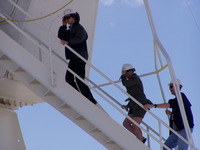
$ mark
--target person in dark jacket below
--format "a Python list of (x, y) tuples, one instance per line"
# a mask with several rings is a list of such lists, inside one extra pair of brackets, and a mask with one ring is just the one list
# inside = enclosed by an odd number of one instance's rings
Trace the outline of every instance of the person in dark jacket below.
[[(88, 56), (87, 45), (86, 40), (88, 39), (88, 35), (86, 31), (83, 26), (78, 22), (80, 22), (80, 18), (79, 14), (72, 9), (66, 9), (64, 12), (64, 17), (63, 15), (62, 21), (63, 25), (59, 27), (58, 34), (58, 38), (59, 38), (62, 45), (68, 45), (84, 58), (88, 61)], [(65, 79), (67, 83), (68, 83), (78, 91), (82, 93), (85, 97), (89, 99), (92, 103), (97, 104), (97, 102), (94, 98), (88, 86), (77, 78), (69, 71), (67, 70), (66, 72)], [(86, 63), (67, 48), (65, 46), (65, 55), (66, 59), (69, 59), (69, 63), (68, 68), (69, 68), (73, 71), (80, 77), (85, 80), (85, 69)]]
[[(175, 96), (175, 98), (168, 101), (168, 103), (156, 104), (150, 104), (144, 105), (144, 107), (146, 110), (152, 108), (172, 108), (172, 112), (170, 111), (166, 111), (166, 113), (171, 115), (170, 120), (170, 127), (171, 127), (179, 134), (184, 138), (187, 139), (187, 137), (181, 114), (176, 96), (175, 90), (174, 87), (172, 80), (169, 84), (169, 87), (171, 94)], [(171, 149), (176, 147), (177, 146), (178, 146), (178, 150), (187, 150), (189, 145), (182, 140), (175, 134), (171, 132), (170, 133), (170, 134), (166, 141), (165, 140), (165, 145)], [(181, 92), (181, 94), (186, 115), (191, 132), (193, 131), (194, 124), (193, 119), (193, 115), (191, 109), (191, 104), (185, 94)], [(178, 79), (176, 79), (176, 83), (179, 85), (180, 89), (182, 88), (182, 84), (180, 80)], [(166, 150), (165, 148), (162, 149)]]
[[(128, 95), (129, 94), (139, 102), (143, 105), (146, 104), (152, 104), (152, 102), (145, 97), (147, 96), (145, 96), (142, 82), (138, 75), (135, 72), (135, 68), (130, 64), (124, 64), (122, 67), (122, 74), (120, 79), (122, 80), (122, 84), (126, 87), (127, 91)], [(132, 100), (129, 97), (126, 101), (128, 100), (129, 101), (127, 105), (122, 105), (122, 108), (128, 111), (128, 116), (138, 123), (139, 124), (141, 123), (143, 118), (144, 118), (146, 111)], [(123, 126), (132, 133), (141, 141), (144, 143), (146, 140), (147, 139), (142, 136), (142, 132), (140, 128), (129, 120), (130, 119), (126, 118), (125, 119), (123, 123)]]

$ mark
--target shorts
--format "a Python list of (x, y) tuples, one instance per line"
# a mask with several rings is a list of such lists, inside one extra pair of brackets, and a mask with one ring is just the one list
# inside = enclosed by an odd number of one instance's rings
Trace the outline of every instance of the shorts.
[(129, 110), (128, 114), (132, 114), (134, 118), (135, 117), (139, 117), (143, 118), (145, 116), (146, 112), (143, 108), (135, 109), (133, 109), (129, 108)]

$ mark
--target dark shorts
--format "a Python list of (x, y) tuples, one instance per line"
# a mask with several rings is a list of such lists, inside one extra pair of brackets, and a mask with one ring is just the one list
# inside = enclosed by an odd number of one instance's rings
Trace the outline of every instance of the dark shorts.
[(131, 109), (130, 107), (128, 114), (132, 114), (134, 118), (135, 117), (139, 117), (143, 118), (145, 115), (146, 111), (145, 110), (141, 108), (137, 109)]

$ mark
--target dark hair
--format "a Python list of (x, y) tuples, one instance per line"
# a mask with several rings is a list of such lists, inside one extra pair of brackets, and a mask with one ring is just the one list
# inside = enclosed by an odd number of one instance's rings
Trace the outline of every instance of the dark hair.
[(76, 14), (71, 14), (71, 15), (75, 20), (75, 22), (79, 23), (80, 21), (80, 16), (78, 12), (74, 13)]

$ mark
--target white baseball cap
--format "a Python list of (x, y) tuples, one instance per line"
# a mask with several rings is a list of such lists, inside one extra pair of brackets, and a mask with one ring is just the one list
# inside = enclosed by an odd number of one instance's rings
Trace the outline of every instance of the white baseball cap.
[(70, 8), (67, 9), (64, 11), (64, 17), (66, 15), (75, 14), (77, 12)]

